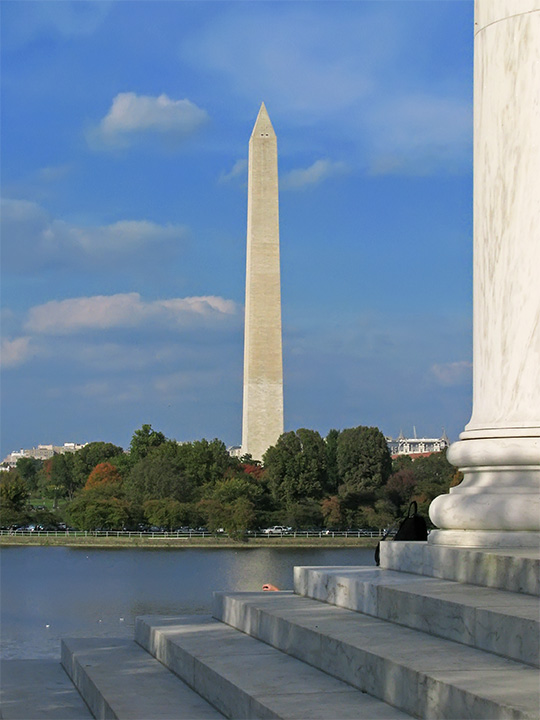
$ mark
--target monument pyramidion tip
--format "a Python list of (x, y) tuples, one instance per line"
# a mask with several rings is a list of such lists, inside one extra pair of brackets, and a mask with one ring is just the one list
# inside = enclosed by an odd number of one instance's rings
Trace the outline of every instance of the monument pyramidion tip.
[(274, 130), (264, 102), (262, 102), (253, 130), (251, 137), (275, 137), (275, 132)]

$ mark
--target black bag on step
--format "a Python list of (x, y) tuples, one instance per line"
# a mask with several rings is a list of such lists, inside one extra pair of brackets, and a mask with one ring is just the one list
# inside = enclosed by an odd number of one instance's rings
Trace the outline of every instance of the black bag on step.
[[(401, 522), (394, 538), (394, 541), (427, 541), (427, 527), (425, 519), (419, 514), (416, 501), (412, 501), (409, 506), (407, 516)], [(375, 562), (378, 567), (380, 561), (380, 541), (375, 551)], [(383, 536), (382, 541), (386, 540), (393, 528), (392, 528)]]
[(393, 541), (427, 541), (427, 527), (425, 519), (419, 514), (416, 501), (412, 501), (409, 506), (406, 518), (402, 521), (396, 534)]

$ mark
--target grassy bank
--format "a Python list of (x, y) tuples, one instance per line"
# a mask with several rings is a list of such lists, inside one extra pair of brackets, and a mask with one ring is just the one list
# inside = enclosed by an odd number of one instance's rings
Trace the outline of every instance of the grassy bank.
[(286, 548), (343, 548), (350, 547), (375, 548), (377, 540), (372, 538), (356, 537), (296, 537), (290, 536), (271, 538), (258, 537), (243, 541), (235, 541), (225, 537), (167, 537), (112, 537), (76, 536), (72, 535), (66, 536), (1, 535), (0, 540), (0, 546), (58, 546), (108, 548), (172, 548), (176, 549), (195, 548), (206, 548), (249, 549), (265, 547)]

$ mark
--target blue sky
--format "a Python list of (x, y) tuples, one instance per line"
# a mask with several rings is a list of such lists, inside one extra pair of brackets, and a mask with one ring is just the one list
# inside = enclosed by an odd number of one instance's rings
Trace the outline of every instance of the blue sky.
[(219, 437), (229, 445), (241, 442), (241, 423), (248, 140), (262, 100), (266, 105), (278, 137), (286, 429), (376, 425), (386, 434), (439, 435), (443, 427), (454, 440), (471, 415), (472, 246), (472, 0), (378, 0), (275, 2), (48, 1), (2, 0), (2, 457), (13, 449), (45, 443), (104, 440), (127, 446), (133, 430), (147, 422), (177, 440)]

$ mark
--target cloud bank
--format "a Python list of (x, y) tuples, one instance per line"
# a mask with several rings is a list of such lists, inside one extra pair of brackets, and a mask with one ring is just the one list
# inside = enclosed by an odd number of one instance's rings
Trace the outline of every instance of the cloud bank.
[(235, 162), (232, 168), (229, 172), (220, 174), (219, 182), (224, 183), (229, 182), (237, 178), (247, 178), (248, 161), (244, 158), (245, 159), (240, 159)]
[(472, 363), (468, 361), (459, 361), (432, 365), (431, 369), (431, 373), (439, 384), (445, 386), (456, 386), (470, 383), (472, 372)]
[(101, 262), (121, 258), (126, 262), (131, 256), (148, 248), (173, 244), (182, 245), (187, 233), (185, 226), (170, 224), (163, 225), (146, 220), (122, 220), (108, 225), (94, 226), (77, 225), (53, 217), (39, 204), (25, 200), (3, 199), (1, 203), (1, 223), (3, 260), (5, 267), (20, 273), (41, 268), (48, 265), (75, 265), (81, 262)]
[(319, 159), (306, 169), (294, 169), (285, 174), (282, 180), (281, 187), (284, 189), (299, 189), (308, 186), (317, 185), (330, 177), (348, 172), (346, 163), (327, 159)]
[(138, 292), (104, 296), (82, 297), (48, 302), (30, 309), (25, 329), (38, 334), (63, 335), (88, 330), (105, 330), (113, 328), (131, 328), (150, 323), (171, 326), (184, 326), (195, 320), (217, 319), (233, 315), (237, 312), (237, 305), (233, 301), (214, 296), (190, 297), (151, 301), (144, 301)]
[(3, 368), (15, 367), (20, 365), (27, 361), (34, 353), (33, 349), (30, 344), (30, 337), (20, 337), (12, 340), (6, 339), (2, 339), (0, 356), (1, 364)]
[(90, 142), (97, 140), (106, 145), (125, 148), (144, 133), (152, 133), (166, 136), (178, 140), (183, 140), (195, 133), (209, 119), (207, 112), (187, 99), (174, 100), (163, 94), (156, 97), (140, 95), (130, 91), (116, 95), (107, 114), (89, 136)]

